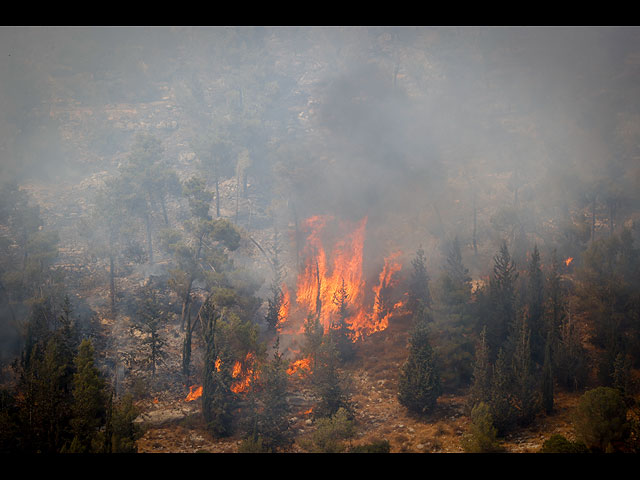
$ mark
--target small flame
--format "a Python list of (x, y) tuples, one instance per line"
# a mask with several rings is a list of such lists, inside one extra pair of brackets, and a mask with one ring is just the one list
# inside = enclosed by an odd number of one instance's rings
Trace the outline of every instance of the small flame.
[(221, 364), (221, 359), (219, 358), (217, 358), (214, 365), (216, 370), (216, 371), (220, 372)]
[[(199, 386), (193, 385), (189, 387), (190, 391), (188, 395), (185, 399), (186, 403), (187, 402), (193, 401), (202, 396), (203, 387), (201, 385)], [(194, 387), (197, 387), (195, 389), (194, 391)]]
[(231, 392), (238, 393), (247, 392), (253, 379), (255, 357), (253, 353), (248, 352), (243, 362), (236, 361), (232, 370), (232, 378), (240, 378), (230, 386)]
[(573, 257), (570, 257), (565, 260), (566, 267), (567, 265), (568, 267), (573, 260)]
[(289, 316), (290, 304), (290, 294), (288, 289), (284, 283), (281, 288), (282, 290), (282, 302), (278, 314), (278, 328), (285, 324)]
[(158, 404), (159, 402), (158, 398), (156, 396), (153, 401), (154, 404)]
[(308, 357), (303, 359), (297, 360), (292, 363), (287, 370), (287, 375), (292, 375), (298, 371), (306, 371), (310, 372), (311, 368), (311, 358)]

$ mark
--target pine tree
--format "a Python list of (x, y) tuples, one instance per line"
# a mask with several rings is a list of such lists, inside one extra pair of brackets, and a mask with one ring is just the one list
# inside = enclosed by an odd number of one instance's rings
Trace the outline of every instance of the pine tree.
[(318, 401), (317, 405), (314, 409), (314, 416), (319, 417), (332, 417), (338, 410), (342, 408), (349, 412), (353, 411), (346, 386), (347, 378), (341, 374), (338, 368), (339, 364), (339, 358), (336, 346), (331, 336), (328, 335), (323, 337), (322, 342), (318, 350), (313, 368), (312, 379), (313, 388)]
[(439, 369), (436, 360), (435, 354), (430, 343), (430, 337), (427, 322), (424, 318), (416, 323), (412, 332), (409, 343), (409, 355), (402, 368), (398, 382), (398, 397), (401, 404), (411, 411), (420, 414), (427, 414), (432, 412), (442, 391)]
[(489, 299), (491, 307), (487, 321), (487, 341), (491, 352), (496, 352), (501, 348), (506, 347), (505, 342), (514, 329), (516, 314), (515, 283), (518, 275), (515, 265), (512, 261), (506, 243), (503, 241), (498, 254), (494, 258), (493, 272), (489, 286)]

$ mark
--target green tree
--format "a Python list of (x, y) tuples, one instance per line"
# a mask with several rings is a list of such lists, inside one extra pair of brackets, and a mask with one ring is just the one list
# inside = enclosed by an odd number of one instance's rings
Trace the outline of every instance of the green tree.
[(468, 273), (468, 269), (463, 265), (461, 252), (458, 237), (455, 237), (450, 246), (443, 269), (443, 274), (441, 278), (441, 287), (443, 294), (443, 303), (449, 307), (456, 310), (461, 316), (464, 312), (463, 310), (470, 298), (471, 292), (471, 278)]
[(525, 426), (530, 424), (534, 419), (540, 408), (540, 393), (536, 368), (532, 358), (530, 329), (524, 317), (520, 317), (516, 329), (515, 349), (513, 354), (512, 363), (512, 375), (513, 383), (512, 398), (513, 404), (517, 411), (517, 419), (519, 424)]
[(91, 341), (85, 338), (80, 345), (75, 359), (76, 371), (73, 378), (73, 403), (71, 408), (73, 413), (71, 424), (74, 436), (68, 452), (77, 453), (88, 453), (99, 451), (99, 447), (96, 443), (98, 439), (98, 431), (106, 422), (106, 406), (105, 383), (94, 363), (95, 352)]
[(499, 435), (502, 435), (515, 427), (518, 419), (518, 414), (514, 400), (514, 388), (513, 369), (508, 357), (504, 350), (500, 349), (493, 367), (490, 402), (489, 401), (489, 408)]
[(429, 284), (430, 279), (427, 270), (424, 250), (421, 247), (417, 250), (415, 258), (411, 261), (413, 268), (409, 281), (408, 302), (407, 307), (410, 312), (415, 313), (421, 308), (431, 308), (432, 300)]
[(471, 414), (471, 425), (469, 433), (464, 436), (461, 441), (463, 449), (466, 453), (492, 453), (500, 451), (500, 446), (497, 437), (497, 429), (493, 424), (493, 420), (488, 406), (485, 402), (480, 402), (473, 407)]
[(468, 407), (471, 409), (476, 405), (482, 402), (488, 403), (491, 397), (492, 373), (492, 368), (489, 357), (489, 352), (486, 337), (486, 326), (480, 334), (480, 338), (475, 351), (475, 359), (473, 371), (473, 378), (469, 393)]
[(486, 320), (487, 330), (487, 340), (493, 359), (498, 349), (503, 347), (515, 324), (516, 314), (515, 283), (518, 276), (515, 265), (512, 261), (506, 243), (503, 242), (498, 253), (494, 258), (493, 272), (489, 284), (489, 295), (490, 309), (489, 316)]
[(582, 442), (571, 442), (563, 436), (559, 434), (554, 434), (544, 442), (540, 450), (540, 453), (561, 453), (565, 454), (588, 453), (587, 447)]
[(342, 362), (347, 362), (353, 359), (355, 354), (354, 345), (350, 335), (351, 331), (346, 320), (349, 316), (349, 296), (343, 279), (340, 287), (335, 291), (332, 299), (337, 308), (337, 317), (332, 323), (329, 330), (329, 335), (333, 338), (339, 357)]
[(303, 445), (306, 450), (313, 453), (342, 453), (347, 450), (347, 446), (344, 441), (353, 437), (355, 433), (355, 426), (351, 415), (347, 409), (343, 408), (339, 408), (333, 415), (318, 419), (316, 429), (312, 435), (310, 442), (303, 442)]
[(138, 293), (138, 304), (137, 313), (132, 328), (138, 331), (142, 334), (142, 338), (140, 342), (142, 362), (151, 370), (152, 377), (152, 381), (155, 381), (157, 368), (164, 360), (167, 355), (166, 348), (167, 342), (162, 332), (167, 320), (167, 316), (166, 312), (162, 307), (159, 296), (156, 290), (149, 280), (146, 285), (141, 288)]
[(233, 379), (231, 370), (233, 361), (227, 344), (223, 341), (219, 323), (224, 312), (216, 308), (213, 302), (209, 300), (202, 307), (200, 317), (203, 323), (204, 332), (205, 350), (203, 375), (202, 413), (209, 431), (217, 437), (226, 437), (232, 433), (233, 408), (236, 400), (235, 395), (231, 390)]
[(316, 354), (311, 377), (313, 390), (318, 399), (318, 403), (314, 409), (314, 415), (317, 417), (331, 417), (341, 408), (351, 413), (352, 409), (348, 388), (348, 379), (345, 374), (339, 370), (340, 359), (336, 346), (331, 335), (324, 336)]
[(277, 339), (274, 346), (274, 352), (272, 358), (261, 370), (258, 385), (251, 390), (256, 392), (257, 400), (252, 416), (253, 418), (250, 438), (261, 451), (273, 452), (286, 450), (293, 442), (293, 433), (289, 425), (290, 406), (287, 400), (288, 377), (282, 355), (279, 351), (279, 340)]
[(581, 398), (574, 414), (574, 426), (578, 437), (589, 449), (601, 452), (614, 451), (618, 448), (618, 444), (626, 439), (630, 432), (630, 424), (627, 419), (627, 413), (628, 409), (620, 393), (615, 389), (608, 387), (598, 387), (586, 392)]
[(549, 332), (545, 346), (545, 354), (542, 369), (541, 397), (542, 405), (546, 413), (549, 414), (553, 411), (554, 405), (555, 376), (553, 372), (553, 362), (551, 354), (552, 348), (552, 334)]
[(438, 398), (442, 392), (439, 370), (434, 352), (430, 342), (430, 336), (427, 324), (426, 314), (416, 322), (409, 341), (409, 355), (401, 370), (398, 382), (398, 398), (401, 404), (406, 407), (409, 411), (420, 414), (428, 414), (435, 408)]
[(531, 333), (531, 350), (533, 359), (537, 364), (542, 364), (544, 360), (544, 348), (546, 335), (544, 321), (544, 301), (545, 297), (544, 286), (544, 279), (541, 266), (540, 253), (536, 244), (533, 249), (528, 267), (528, 272), (525, 294), (525, 303), (527, 310), (528, 325)]
[(132, 395), (128, 394), (114, 403), (110, 417), (111, 431), (107, 451), (107, 453), (137, 453), (137, 441), (142, 435), (142, 431), (138, 424), (134, 422), (140, 413), (139, 408), (134, 405)]

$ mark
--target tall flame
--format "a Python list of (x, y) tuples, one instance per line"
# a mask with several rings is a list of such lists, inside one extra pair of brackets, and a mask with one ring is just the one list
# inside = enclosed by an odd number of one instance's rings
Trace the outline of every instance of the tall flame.
[[(373, 306), (368, 309), (365, 304), (368, 300), (363, 270), (363, 251), (367, 221), (367, 217), (354, 224), (349, 225), (345, 221), (337, 225), (330, 216), (315, 216), (306, 220), (301, 227), (306, 236), (306, 243), (303, 251), (304, 267), (297, 280), (295, 295), (296, 310), (301, 312), (301, 318), (311, 313), (317, 316), (326, 333), (340, 312), (340, 303), (333, 300), (335, 295), (342, 289), (345, 298), (347, 298), (348, 314), (346, 322), (351, 331), (352, 341), (387, 328), (389, 319), (398, 304), (386, 306), (386, 290), (392, 286), (395, 274), (401, 270), (402, 266), (398, 259), (400, 252), (396, 252), (386, 259), (376, 287), (373, 288), (374, 300)], [(328, 243), (329, 227), (339, 227), (339, 239)]]

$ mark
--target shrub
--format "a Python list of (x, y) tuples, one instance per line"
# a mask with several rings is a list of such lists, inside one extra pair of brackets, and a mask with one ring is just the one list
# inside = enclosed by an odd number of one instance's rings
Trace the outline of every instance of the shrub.
[(493, 424), (493, 419), (487, 404), (481, 402), (472, 409), (471, 416), (471, 425), (470, 432), (462, 438), (462, 447), (466, 453), (484, 453), (497, 452), (500, 450), (497, 438), (497, 430)]
[(574, 424), (578, 438), (590, 449), (598, 451), (611, 451), (615, 449), (615, 443), (623, 441), (628, 437), (630, 430), (630, 425), (627, 419), (627, 406), (618, 390), (607, 387), (599, 387), (585, 393), (581, 398), (576, 410), (574, 418)]
[(571, 442), (563, 436), (559, 434), (554, 434), (543, 443), (539, 453), (589, 453), (587, 448), (582, 442)]

